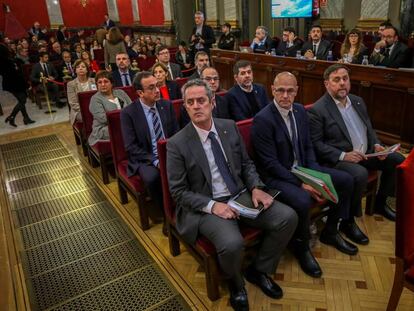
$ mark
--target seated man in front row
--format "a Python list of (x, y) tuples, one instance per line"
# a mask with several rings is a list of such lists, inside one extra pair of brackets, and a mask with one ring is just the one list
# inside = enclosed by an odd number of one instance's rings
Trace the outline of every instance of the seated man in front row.
[(258, 111), (259, 111), (268, 104), (269, 100), (265, 88), (259, 84), (253, 83), (253, 73), (251, 63), (246, 60), (237, 61), (233, 67), (234, 78), (237, 84), (227, 91), (226, 97), (228, 100), (230, 116), (234, 121), (238, 121), (248, 119), (254, 117)]
[(121, 119), (122, 133), (125, 147), (128, 157), (128, 165), (127, 172), (128, 176), (139, 175), (142, 179), (151, 197), (155, 201), (158, 211), (150, 211), (150, 216), (157, 218), (163, 214), (163, 200), (161, 184), (158, 166), (157, 140), (170, 137), (178, 131), (178, 124), (176, 120), (174, 110), (171, 103), (160, 98), (160, 92), (157, 86), (157, 79), (149, 72), (144, 71), (137, 74), (133, 81), (133, 84), (139, 98), (121, 111)]
[(395, 194), (395, 167), (405, 160), (402, 155), (396, 152), (386, 156), (367, 158), (365, 154), (376, 152), (384, 150), (371, 124), (365, 104), (362, 98), (349, 93), (351, 85), (348, 68), (342, 64), (336, 64), (327, 68), (324, 73), (324, 81), (327, 92), (317, 101), (309, 111), (311, 136), (318, 162), (324, 165), (348, 172), (354, 179), (354, 191), (351, 202), (350, 218), (348, 222), (341, 222), (341, 228), (352, 241), (366, 245), (370, 240), (355, 226), (354, 217), (362, 216), (361, 201), (368, 183), (368, 170), (382, 170), (380, 184), (375, 201), (375, 212), (391, 220), (395, 220), (395, 212), (387, 205), (386, 198)]
[[(167, 170), (170, 189), (173, 198), (177, 204), (177, 230), (188, 243), (194, 244), (199, 234), (207, 237), (214, 245), (217, 251), (219, 264), (223, 273), (229, 282), (231, 306), (237, 310), (248, 310), (248, 302), (241, 270), (243, 240), (239, 228), (239, 222), (254, 227), (264, 229), (262, 244), (254, 261), (246, 271), (245, 277), (248, 281), (258, 285), (267, 296), (277, 299), (283, 296), (282, 290), (269, 275), (274, 273), (281, 256), (296, 227), (298, 217), (291, 208), (279, 202), (275, 202), (270, 195), (260, 189), (264, 187), (256, 171), (254, 164), (249, 158), (236, 125), (232, 120), (212, 119), (213, 95), (209, 87), (204, 81), (196, 79), (188, 82), (183, 87), (184, 104), (190, 117), (191, 122), (167, 142)], [(242, 217), (227, 204), (229, 198), (246, 188), (250, 191), (254, 205), (263, 204), (264, 209), (255, 220)]]
[(315, 201), (322, 201), (321, 193), (311, 186), (304, 183), (291, 172), (293, 166), (301, 166), (329, 174), (338, 193), (339, 202), (331, 207), (326, 225), (320, 236), (321, 242), (332, 245), (342, 252), (354, 256), (358, 250), (356, 246), (344, 240), (338, 232), (337, 227), (340, 218), (347, 219), (350, 205), (350, 200), (353, 190), (353, 181), (351, 176), (344, 172), (328, 168), (322, 168), (316, 161), (311, 141), (308, 118), (305, 110), (302, 105), (293, 103), (298, 89), (296, 77), (288, 72), (282, 72), (276, 76), (272, 89), (274, 100), (257, 114), (253, 122), (251, 137), (258, 160), (258, 169), (266, 185), (272, 188), (281, 190), (280, 200), (293, 208), (298, 215), (299, 223), (292, 242), (294, 254), (298, 260), (303, 271), (313, 277), (320, 277), (322, 273), (320, 266), (312, 254), (309, 245), (310, 235), (309, 231), (310, 221), (310, 209)]

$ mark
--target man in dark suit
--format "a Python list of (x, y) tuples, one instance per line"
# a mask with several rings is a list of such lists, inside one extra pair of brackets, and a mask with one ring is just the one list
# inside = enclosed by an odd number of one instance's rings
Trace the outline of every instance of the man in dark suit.
[(61, 46), (59, 42), (54, 42), (52, 45), (52, 52), (50, 53), (49, 60), (52, 62), (60, 62), (62, 58), (62, 51)]
[(159, 62), (163, 64), (167, 67), (171, 81), (182, 77), (182, 74), (180, 65), (170, 62), (170, 53), (167, 46), (163, 45), (161, 45), (156, 48), (156, 56)]
[(310, 32), (311, 40), (304, 43), (302, 47), (302, 53), (306, 59), (310, 59), (327, 60), (328, 54), (331, 49), (331, 42), (327, 40), (322, 39), (322, 30), (321, 26), (317, 25), (313, 25)]
[(291, 57), (296, 57), (297, 53), (297, 51), (300, 51), (303, 43), (303, 41), (297, 37), (296, 32), (296, 30), (292, 27), (287, 27), (283, 30), (282, 39), (281, 41), (280, 41), (276, 50), (276, 54), (279, 55)]
[[(351, 201), (350, 216), (357, 216), (361, 216), (361, 200), (367, 184), (368, 176), (368, 170), (382, 170), (380, 185), (377, 194), (375, 212), (384, 215), (387, 219), (395, 220), (395, 212), (390, 209), (386, 202), (387, 197), (394, 196), (395, 188), (395, 167), (403, 161), (404, 157), (398, 153), (394, 153), (384, 156), (367, 158), (366, 154), (384, 150), (380, 143), (372, 126), (363, 99), (349, 93), (351, 84), (347, 67), (341, 64), (336, 64), (327, 68), (324, 73), (325, 86), (327, 91), (313, 106), (309, 112), (310, 120), (311, 136), (318, 162), (324, 165), (334, 167), (347, 172), (354, 177), (354, 191)], [(369, 239), (355, 229), (355, 223), (353, 217), (349, 221), (341, 223), (341, 228), (356, 244)]]
[[(266, 295), (275, 299), (281, 298), (283, 294), (282, 290), (269, 275), (274, 273), (281, 255), (296, 227), (297, 217), (292, 209), (282, 203), (274, 201), (270, 195), (260, 189), (264, 187), (256, 171), (255, 166), (249, 158), (236, 125), (232, 120), (212, 119), (213, 101), (213, 93), (204, 81), (197, 79), (187, 82), (183, 87), (184, 104), (192, 122), (171, 138), (167, 144), (167, 169), (170, 192), (177, 205), (176, 216), (176, 227), (181, 236), (189, 243), (194, 244), (199, 235), (205, 236), (216, 248), (220, 267), (229, 284), (231, 306), (236, 310), (249, 310), (248, 301), (241, 269), (243, 239), (239, 230), (238, 222), (264, 229), (262, 242), (254, 261), (246, 270), (245, 276), (248, 281), (259, 286)], [(264, 210), (254, 219), (245, 218), (227, 204), (230, 197), (240, 192), (243, 188), (250, 192), (253, 205), (263, 204)]]
[(114, 86), (119, 87), (131, 86), (135, 75), (135, 72), (129, 69), (130, 65), (130, 60), (128, 54), (124, 53), (117, 53), (116, 58), (117, 70), (113, 70), (112, 74), (114, 81)]
[(234, 77), (237, 84), (232, 87), (227, 93), (226, 96), (228, 100), (230, 116), (233, 120), (238, 121), (254, 117), (258, 111), (259, 111), (268, 104), (269, 100), (266, 91), (263, 86), (253, 83), (253, 74), (251, 64), (248, 60), (241, 60), (236, 62), (233, 68)]
[(411, 54), (409, 48), (403, 43), (398, 40), (399, 38), (398, 31), (395, 27), (391, 26), (386, 26), (382, 33), (382, 40), (376, 43), (374, 50), (370, 58), (370, 63), (381, 66), (385, 66), (391, 68), (401, 68), (399, 67), (410, 68), (411, 66)]
[(204, 15), (201, 11), (196, 11), (194, 16), (195, 26), (192, 31), (191, 36), (189, 40), (190, 44), (189, 46), (191, 53), (190, 57), (193, 61), (195, 54), (199, 51), (205, 51), (209, 55), (210, 50), (212, 46), (212, 44), (216, 42), (213, 29), (208, 25), (204, 24)]
[(64, 72), (65, 68), (67, 72), (67, 75), (71, 77), (72, 79), (76, 77), (76, 73), (75, 69), (72, 65), (71, 58), (71, 53), (68, 51), (63, 51), (62, 54), (62, 60), (63, 60), (61, 65), (58, 69), (59, 79), (61, 81), (65, 80), (62, 78), (65, 76)]
[(108, 14), (105, 14), (104, 17), (104, 21), (103, 26), (108, 30), (113, 27), (115, 26), (115, 22), (110, 19)]
[(56, 37), (58, 42), (60, 43), (66, 40), (67, 40), (65, 33), (66, 29), (66, 26), (64, 25), (59, 25), (58, 29), (56, 33)]
[(196, 53), (194, 61), (196, 70), (194, 72), (192, 75), (188, 77), (188, 80), (199, 79), (201, 74), (201, 71), (205, 68), (210, 66), (209, 58), (208, 54), (204, 51), (200, 51)]
[(255, 53), (270, 53), (272, 49), (276, 49), (275, 41), (271, 38), (268, 35), (268, 29), (264, 26), (259, 26), (256, 28), (255, 37), (250, 46)]
[(157, 140), (170, 137), (175, 134), (178, 129), (178, 125), (175, 116), (174, 110), (170, 102), (165, 100), (160, 99), (160, 94), (155, 77), (149, 72), (144, 71), (137, 74), (133, 82), (139, 99), (121, 110), (121, 119), (122, 133), (126, 150), (128, 155), (128, 165), (127, 172), (128, 176), (139, 175), (142, 179), (152, 199), (155, 201), (158, 211), (149, 215), (161, 216), (163, 213), (163, 201), (162, 190), (158, 166)]
[(349, 214), (350, 200), (353, 190), (353, 179), (349, 174), (335, 169), (321, 167), (316, 161), (314, 152), (310, 137), (308, 118), (305, 110), (301, 104), (293, 103), (298, 89), (296, 77), (287, 71), (276, 75), (272, 88), (274, 100), (257, 114), (254, 119), (251, 131), (251, 137), (257, 159), (258, 170), (262, 179), (268, 187), (281, 190), (280, 200), (290, 206), (297, 212), (299, 221), (292, 243), (294, 253), (304, 272), (313, 277), (320, 277), (322, 273), (320, 266), (312, 254), (309, 245), (310, 235), (309, 231), (310, 221), (309, 212), (315, 201), (323, 201), (321, 193), (310, 185), (304, 183), (291, 172), (292, 167), (299, 166), (319, 171), (330, 175), (339, 197), (339, 202), (331, 207), (326, 225), (320, 236), (321, 242), (328, 244), (349, 255), (355, 255), (358, 250), (356, 246), (344, 240), (337, 230), (337, 226), (340, 218), (347, 219)]
[[(212, 67), (205, 67), (201, 72), (200, 78), (208, 84), (213, 93), (214, 97), (214, 107), (212, 113), (213, 117), (216, 118), (229, 119), (230, 117), (228, 106), (227, 98), (225, 96), (217, 95), (217, 92), (220, 92), (219, 88), (220, 82), (219, 75), (216, 69)], [(184, 105), (181, 106), (180, 123), (180, 127), (183, 128), (190, 120)]]
[[(58, 75), (54, 66), (49, 63), (48, 64), (49, 56), (47, 52), (39, 52), (39, 62), (34, 65), (32, 69), (30, 77), (31, 83), (35, 86), (37, 86), (40, 90), (44, 92), (43, 85), (41, 81), (41, 76), (45, 79), (57, 80)], [(65, 104), (60, 101), (59, 96), (59, 90), (58, 86), (54, 83), (50, 82), (46, 82), (46, 86), (49, 93), (49, 96), (54, 102), (57, 107), (62, 108)]]

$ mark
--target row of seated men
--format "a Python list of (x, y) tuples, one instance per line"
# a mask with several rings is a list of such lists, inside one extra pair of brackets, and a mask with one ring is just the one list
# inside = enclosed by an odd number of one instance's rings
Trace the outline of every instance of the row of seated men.
[[(408, 68), (412, 66), (413, 54), (406, 44), (400, 41), (399, 31), (389, 23), (385, 23), (379, 27), (379, 38), (374, 47), (372, 53), (364, 44), (362, 34), (358, 29), (353, 29), (348, 32), (341, 47), (340, 54), (340, 61), (349, 63), (362, 64), (365, 56), (366, 61), (366, 65), (370, 64), (393, 68)], [(296, 36), (296, 30), (292, 27), (285, 28), (283, 32), (282, 39), (278, 45), (268, 34), (268, 30), (263, 26), (258, 26), (256, 30), (255, 37), (250, 46), (254, 53), (274, 53), (277, 55), (292, 57), (303, 57), (308, 59), (327, 60), (333, 61), (335, 56), (332, 54), (334, 49), (333, 42), (323, 38), (323, 32), (321, 26), (317, 25), (313, 25), (309, 34), (310, 40), (305, 42)]]
[[(251, 138), (255, 154), (254, 162), (249, 157), (234, 120), (219, 118), (223, 102), (217, 95), (219, 76), (215, 68), (207, 67), (200, 72), (200, 79), (189, 80), (182, 88), (183, 106), (189, 122), (180, 129), (171, 102), (160, 98), (157, 80), (152, 73), (143, 71), (137, 74), (132, 82), (138, 97), (133, 103), (122, 90), (110, 90), (112, 79), (107, 71), (99, 72), (96, 77), (98, 92), (91, 98), (90, 110), (94, 117), (94, 129), (89, 140), (90, 145), (101, 139), (109, 139), (104, 111), (121, 108), (122, 133), (128, 157), (128, 175), (140, 176), (159, 210), (163, 209), (158, 155), (156, 146), (159, 139), (167, 139), (167, 174), (171, 194), (176, 203), (176, 228), (188, 243), (194, 243), (199, 235), (207, 237), (216, 247), (220, 267), (229, 285), (231, 306), (236, 310), (248, 310), (249, 306), (243, 278), (256, 285), (269, 297), (276, 299), (283, 297), (283, 291), (272, 278), (284, 249), (289, 245), (304, 272), (315, 278), (321, 277), (322, 271), (309, 246), (310, 207), (315, 203), (323, 200), (321, 193), (311, 186), (301, 182), (290, 170), (295, 166), (301, 166), (329, 173), (339, 196), (339, 202), (331, 206), (325, 226), (320, 235), (320, 241), (348, 255), (356, 255), (359, 249), (354, 243), (364, 245), (369, 244), (369, 237), (356, 225), (355, 218), (361, 216), (361, 200), (367, 184), (368, 170), (382, 170), (375, 211), (394, 221), (396, 215), (387, 205), (387, 198), (395, 195), (394, 168), (405, 159), (401, 154), (395, 153), (385, 156), (367, 158), (365, 154), (384, 150), (371, 124), (363, 99), (349, 93), (351, 83), (348, 69), (342, 64), (331, 65), (324, 73), (326, 92), (307, 113), (302, 105), (294, 102), (298, 87), (295, 75), (284, 71), (275, 77), (272, 87), (273, 100), (269, 102), (264, 87), (254, 83), (251, 64), (243, 59), (234, 65), (235, 86), (225, 96), (238, 105), (240, 114), (236, 120), (252, 118)], [(264, 230), (262, 240), (256, 257), (245, 271), (241, 271), (243, 240), (239, 230), (240, 223)], [(242, 191), (248, 191), (255, 206), (262, 204), (265, 210), (255, 219), (245, 218), (227, 204), (229, 199)], [(275, 201), (265, 189), (277, 189), (282, 192)]]

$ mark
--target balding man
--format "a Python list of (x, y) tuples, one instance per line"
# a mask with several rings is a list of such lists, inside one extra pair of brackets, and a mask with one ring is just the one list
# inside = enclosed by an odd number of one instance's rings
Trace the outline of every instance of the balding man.
[(288, 72), (283, 72), (277, 75), (272, 86), (273, 101), (254, 116), (251, 137), (257, 157), (258, 170), (263, 180), (268, 187), (281, 190), (280, 200), (294, 209), (298, 216), (299, 222), (292, 243), (294, 254), (298, 260), (303, 271), (313, 277), (320, 277), (322, 273), (320, 266), (312, 254), (309, 245), (310, 235), (309, 231), (310, 221), (309, 212), (315, 201), (322, 201), (321, 193), (310, 185), (304, 183), (291, 172), (292, 167), (299, 166), (330, 174), (340, 200), (330, 209), (326, 225), (321, 234), (320, 238), (321, 242), (334, 246), (340, 251), (349, 255), (355, 255), (358, 250), (356, 246), (344, 240), (337, 230), (337, 226), (340, 219), (347, 219), (349, 215), (350, 201), (353, 191), (353, 179), (348, 173), (333, 169), (321, 167), (316, 161), (313, 147), (311, 142), (308, 118), (305, 110), (302, 105), (294, 102), (298, 89), (297, 81), (294, 75)]

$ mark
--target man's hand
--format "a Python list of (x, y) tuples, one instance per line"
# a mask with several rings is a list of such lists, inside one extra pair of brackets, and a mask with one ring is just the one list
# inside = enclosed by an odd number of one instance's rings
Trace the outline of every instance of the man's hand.
[(259, 189), (255, 188), (252, 192), (252, 201), (255, 207), (257, 208), (260, 202), (261, 203), (262, 203), (265, 209), (269, 208), (272, 205), (274, 200), (273, 199), (269, 194)]
[(260, 41), (256, 36), (253, 40), (254, 43), (259, 44), (260, 42)]
[[(375, 152), (379, 152), (384, 150), (386, 149), (382, 146), (377, 144), (377, 145), (374, 146)], [(377, 158), (382, 161), (386, 159), (387, 157), (387, 155), (382, 155), (384, 156), (378, 156)]]
[(196, 36), (194, 35), (192, 35), (191, 40), (191, 42), (194, 42), (196, 40)]
[(375, 49), (380, 49), (386, 47), (386, 41), (384, 40), (380, 40), (382, 41), (377, 42), (375, 46)]
[(304, 55), (305, 58), (309, 59), (313, 59), (315, 55), (314, 54), (312, 50), (307, 50)]
[(358, 151), (355, 150), (350, 152), (345, 153), (344, 159), (343, 160), (348, 162), (357, 163), (359, 162), (367, 159), (365, 155), (362, 153)]
[(310, 194), (312, 198), (319, 202), (323, 201), (324, 199), (319, 191), (318, 191), (310, 185), (303, 183), (302, 186), (302, 188)]
[(213, 214), (225, 219), (232, 219), (240, 217), (238, 211), (233, 209), (227, 204), (219, 202), (215, 202), (213, 206), (211, 211), (212, 213)]

